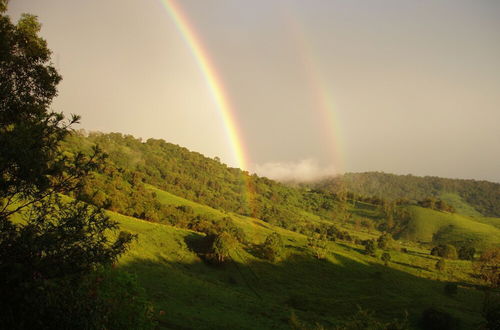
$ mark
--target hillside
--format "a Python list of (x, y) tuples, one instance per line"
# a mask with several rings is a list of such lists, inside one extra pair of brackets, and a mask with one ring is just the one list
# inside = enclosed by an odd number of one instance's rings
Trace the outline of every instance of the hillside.
[[(395, 318), (404, 318), (404, 310), (408, 311), (411, 328), (416, 327), (421, 311), (430, 306), (440, 306), (462, 320), (463, 329), (469, 328), (480, 321), (481, 292), (461, 286), (458, 296), (451, 298), (443, 294), (443, 282), (460, 274), (466, 275), (462, 280), (470, 280), (467, 275), (468, 263), (461, 261), (450, 261), (449, 268), (445, 275), (434, 271), (435, 258), (421, 254), (420, 249), (409, 247), (411, 253), (391, 252), (392, 259), (388, 268), (378, 259), (361, 253), (360, 247), (349, 243), (329, 243), (326, 260), (318, 261), (308, 247), (306, 237), (268, 224), (259, 220), (230, 215), (251, 239), (250, 245), (238, 247), (232, 254), (234, 261), (221, 267), (208, 266), (190, 247), (191, 242), (204, 238), (200, 233), (147, 222), (113, 213), (109, 215), (120, 222), (122, 229), (139, 234), (138, 240), (134, 242), (130, 250), (120, 261), (120, 268), (135, 274), (154, 304), (160, 328), (190, 329), (195, 328), (233, 328), (244, 329), (267, 328), (288, 329), (292, 311), (302, 323), (313, 325), (318, 323), (328, 327), (337, 326), (348, 320), (359, 307), (373, 311), (378, 319), (388, 322)], [(275, 263), (261, 259), (251, 247), (255, 244), (261, 244), (271, 231), (277, 231), (283, 236), (286, 246), (286, 259)], [(174, 197), (168, 201), (188, 205), (202, 213), (219, 212), (207, 207)]]
[[(106, 187), (101, 187), (106, 191), (120, 184), (125, 191), (138, 182), (148, 184), (181, 197), (204, 204), (216, 209), (234, 212), (242, 215), (254, 217), (283, 226), (291, 227), (305, 221), (314, 220), (319, 216), (330, 218), (338, 212), (334, 194), (313, 192), (306, 189), (295, 189), (266, 178), (259, 177), (221, 163), (216, 159), (212, 159), (182, 147), (161, 140), (149, 139), (145, 141), (118, 133), (90, 133), (86, 134), (74, 134), (62, 145), (65, 151), (71, 153), (81, 151), (89, 153), (93, 145), (98, 145), (108, 156), (108, 171), (104, 174), (109, 179)], [(114, 201), (109, 195), (100, 198), (109, 202), (106, 208), (120, 208), (126, 196)], [(103, 180), (93, 180), (93, 185), (104, 185)]]
[(484, 219), (473, 218), (457, 214), (447, 213), (416, 206), (409, 206), (410, 217), (403, 231), (400, 232), (397, 237), (408, 240), (416, 241), (433, 245), (448, 243), (459, 246), (469, 242), (481, 249), (493, 245), (500, 245), (500, 231), (498, 226), (500, 225), (500, 219), (496, 218)]
[[(434, 244), (447, 242), (461, 245), (472, 240), (480, 250), (498, 242), (498, 218), (484, 217), (457, 193), (444, 192), (444, 187), (433, 183), (437, 180), (459, 187), (476, 183), (463, 180), (395, 176), (381, 173), (347, 174), (342, 177), (352, 179), (353, 185), (344, 185), (339, 191), (338, 181), (325, 181), (314, 184), (314, 189), (293, 187), (228, 167), (218, 161), (161, 140), (152, 139), (145, 141), (117, 133), (72, 134), (62, 146), (68, 153), (88, 152), (95, 143), (109, 155), (105, 169), (87, 180), (85, 185), (76, 197), (87, 202), (123, 214), (146, 220), (192, 229), (198, 215), (192, 208), (193, 201), (215, 210), (202, 215), (212, 219), (223, 217), (229, 212), (245, 217), (258, 218), (270, 224), (301, 233), (313, 232), (320, 224), (339, 223), (358, 229), (355, 236), (363, 237), (359, 227), (383, 230), (388, 217), (385, 200), (365, 198), (359, 192), (361, 188), (366, 192), (380, 192), (390, 197), (405, 196), (409, 198), (439, 194), (441, 199), (454, 206), (456, 214), (420, 208), (406, 202), (402, 208), (409, 210), (410, 219), (395, 219), (403, 224), (392, 233), (407, 240), (426, 242)], [(496, 199), (483, 193), (479, 197), (492, 200)], [(355, 188), (353, 192), (344, 192), (349, 187)], [(440, 238), (432, 241), (435, 234)], [(429, 188), (429, 195), (424, 192)], [(358, 177), (364, 180), (353, 180)]]
[(311, 185), (313, 187), (335, 192), (346, 190), (362, 196), (376, 196), (391, 200), (401, 199), (420, 200), (429, 197), (440, 198), (449, 202), (458, 210), (462, 211), (467, 215), (500, 217), (500, 183), (484, 181), (453, 179), (434, 177), (421, 177), (410, 175), (398, 175), (379, 172), (368, 172), (364, 173), (349, 173), (336, 177), (322, 180)]
[[(455, 205), (459, 211), (472, 216), (438, 211), (407, 203), (392, 204), (380, 199), (363, 198), (351, 192), (336, 193), (325, 188), (292, 187), (229, 167), (218, 161), (161, 140), (142, 140), (119, 134), (74, 134), (62, 145), (66, 153), (87, 152), (95, 142), (109, 155), (104, 168), (90, 176), (72, 197), (107, 209), (110, 216), (121, 223), (121, 229), (140, 235), (119, 263), (121, 269), (134, 274), (155, 307), (155, 318), (161, 328), (189, 329), (196, 328), (289, 328), (291, 323), (301, 323), (300, 329), (310, 328), (317, 324), (334, 329), (357, 318), (367, 318), (366, 314), (353, 312), (360, 308), (373, 314), (372, 322), (390, 322), (395, 319), (403, 320), (407, 310), (410, 328), (417, 328), (423, 310), (434, 306), (461, 320), (462, 328), (467, 329), (480, 323), (483, 293), (473, 287), (484, 284), (476, 278), (470, 260), (446, 260), (445, 270), (435, 269), (439, 258), (430, 255), (430, 248), (440, 243), (453, 243), (459, 247), (472, 241), (479, 252), (500, 243), (499, 219), (481, 216), (456, 193), (443, 194), (442, 198)], [(277, 260), (271, 261), (264, 253), (265, 243), (272, 233), (280, 233), (285, 251)], [(388, 217), (394, 217), (393, 232), (398, 240), (383, 248), (377, 248), (377, 242), (388, 229)], [(445, 282), (459, 283), (458, 296), (444, 295)], [(371, 241), (375, 246), (374, 252), (365, 252)], [(217, 248), (225, 254), (214, 259)], [(390, 259), (385, 262), (380, 259), (384, 254)]]

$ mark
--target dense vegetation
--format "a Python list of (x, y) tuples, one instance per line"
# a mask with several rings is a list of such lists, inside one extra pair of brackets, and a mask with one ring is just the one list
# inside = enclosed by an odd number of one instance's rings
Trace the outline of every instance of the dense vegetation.
[[(422, 200), (428, 197), (443, 198), (449, 197), (448, 193), (453, 193), (457, 195), (481, 214), (485, 216), (496, 217), (500, 217), (500, 183), (495, 183), (483, 181), (441, 178), (437, 177), (421, 177), (410, 175), (397, 175), (380, 172), (369, 172), (365, 173), (347, 173), (338, 177), (326, 179), (313, 184), (314, 188), (319, 188), (334, 192), (345, 190), (364, 196), (376, 196), (390, 200), (404, 199), (415, 200)], [(451, 203), (457, 200), (449, 200)]]
[(335, 202), (336, 194), (315, 192), (305, 189), (294, 189), (265, 178), (252, 175), (235, 168), (230, 168), (218, 161), (161, 140), (151, 139), (145, 141), (118, 133), (90, 133), (86, 136), (82, 134), (75, 134), (68, 138), (64, 146), (69, 155), (81, 152), (90, 152), (93, 145), (98, 145), (108, 156), (108, 167), (101, 175), (88, 180), (80, 197), (95, 204), (126, 214), (152, 220), (160, 218), (162, 214), (154, 214), (153, 210), (159, 208), (146, 202), (149, 193), (143, 189), (145, 183), (174, 194), (218, 209), (258, 218), (288, 228), (292, 228), (311, 221), (315, 221), (320, 217), (331, 218), (343, 212)]

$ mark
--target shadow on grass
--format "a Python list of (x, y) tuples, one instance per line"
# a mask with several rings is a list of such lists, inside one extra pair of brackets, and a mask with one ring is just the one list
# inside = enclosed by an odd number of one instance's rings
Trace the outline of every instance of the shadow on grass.
[[(175, 261), (159, 256), (154, 260), (138, 258), (120, 266), (124, 270), (136, 274), (140, 284), (144, 287), (156, 309), (155, 314), (161, 328), (178, 329), (287, 329), (291, 311), (295, 311), (299, 319), (311, 325), (318, 323), (330, 329), (357, 311), (359, 307), (373, 311), (378, 318), (389, 321), (395, 318), (401, 318), (408, 310), (410, 322), (415, 325), (424, 309), (432, 306), (442, 307), (461, 319), (464, 330), (481, 321), (480, 312), (482, 293), (472, 288), (461, 288), (462, 294), (452, 299), (443, 295), (443, 283), (419, 277), (375, 263), (365, 264), (335, 253), (327, 260), (318, 260), (303, 251), (290, 249), (288, 258), (278, 263), (270, 263), (247, 255), (242, 263), (230, 262), (221, 267), (210, 266), (201, 261), (187, 262)], [(201, 235), (193, 234), (185, 238), (191, 243), (199, 241)], [(245, 254), (244, 250), (237, 253)]]

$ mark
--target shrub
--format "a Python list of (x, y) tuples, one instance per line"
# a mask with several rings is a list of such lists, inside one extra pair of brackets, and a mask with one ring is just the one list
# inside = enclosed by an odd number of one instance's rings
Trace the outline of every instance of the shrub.
[(438, 256), (443, 258), (452, 259), (457, 259), (458, 256), (456, 248), (453, 245), (449, 244), (443, 244), (435, 247), (431, 250), (431, 255)]
[(378, 238), (377, 243), (378, 248), (385, 250), (391, 248), (393, 244), (393, 240), (391, 235), (388, 233), (384, 233)]
[(479, 259), (475, 264), (474, 267), (480, 278), (486, 282), (488, 286), (495, 288), (500, 287), (500, 248), (492, 248), (487, 250), (482, 253)]
[(365, 253), (369, 255), (375, 255), (376, 249), (376, 245), (374, 240), (369, 240), (365, 242)]
[(461, 246), (458, 251), (458, 255), (459, 259), (464, 260), (473, 260), (476, 252), (476, 249), (472, 246)]
[(318, 259), (323, 259), (326, 257), (327, 249), (327, 240), (325, 236), (324, 235), (316, 234), (312, 234), (312, 235), (308, 237), (308, 246), (312, 249), (314, 256)]
[(212, 248), (212, 260), (219, 264), (224, 263), (231, 259), (230, 252), (235, 249), (237, 245), (237, 241), (232, 235), (227, 232), (222, 232), (221, 234), (217, 235), (213, 243)]
[(381, 259), (384, 263), (387, 266), (390, 260), (391, 260), (391, 256), (388, 252), (384, 252), (381, 257)]
[(446, 266), (445, 260), (443, 259), (439, 259), (435, 265), (435, 269), (439, 271), (444, 271)]
[(284, 244), (281, 236), (278, 232), (274, 232), (268, 235), (262, 247), (262, 252), (264, 258), (274, 262), (278, 260), (282, 257), (284, 250)]

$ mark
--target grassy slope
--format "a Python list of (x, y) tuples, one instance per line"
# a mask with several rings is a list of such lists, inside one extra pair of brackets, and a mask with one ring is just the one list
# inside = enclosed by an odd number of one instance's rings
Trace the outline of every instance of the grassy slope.
[(473, 207), (469, 204), (464, 201), (459, 195), (455, 193), (451, 193), (447, 192), (448, 193), (444, 193), (440, 194), (440, 198), (447, 203), (455, 208), (456, 212), (457, 213), (468, 216), (473, 217), (480, 217), (482, 216), (480, 212), (479, 212)]
[[(300, 319), (313, 323), (317, 321), (326, 325), (332, 325), (353, 313), (359, 306), (375, 311), (379, 317), (389, 320), (403, 315), (404, 310), (408, 310), (411, 321), (415, 322), (422, 310), (430, 306), (440, 306), (462, 319), (465, 329), (480, 321), (480, 305), (482, 297), (478, 291), (462, 288), (457, 297), (449, 298), (443, 294), (443, 283), (435, 280), (462, 279), (469, 280), (470, 264), (460, 261), (449, 261), (447, 273), (441, 274), (434, 273), (435, 258), (415, 249), (409, 254), (391, 251), (392, 259), (389, 268), (383, 266), (378, 259), (362, 254), (359, 246), (330, 243), (327, 261), (316, 261), (308, 250), (306, 238), (299, 234), (275, 227), (256, 219), (232, 216), (254, 243), (261, 243), (271, 230), (278, 231), (284, 236), (288, 254), (284, 261), (274, 264), (262, 260), (255, 256), (251, 248), (241, 248), (232, 255), (236, 262), (220, 268), (205, 265), (188, 247), (188, 242), (201, 236), (196, 233), (163, 225), (154, 224), (109, 212), (111, 216), (120, 222), (123, 229), (139, 234), (139, 238), (120, 262), (121, 267), (136, 274), (153, 302), (161, 326), (167, 328), (237, 328), (241, 329), (270, 328), (287, 328), (290, 314), (293, 308)], [(192, 206), (196, 212), (215, 213), (219, 211), (165, 193), (159, 195), (159, 200), (171, 204)], [(165, 311), (164, 315), (159, 316), (159, 311)]]
[(490, 245), (498, 245), (500, 242), (500, 230), (498, 226), (500, 219), (490, 218), (473, 218), (462, 215), (442, 212), (416, 206), (412, 206), (408, 207), (411, 213), (411, 219), (406, 230), (402, 233), (401, 237), (406, 239), (425, 242), (431, 242), (434, 236), (437, 232), (439, 237), (437, 242), (450, 242), (450, 243), (463, 241), (469, 239), (478, 241), (477, 245), (481, 248)]

